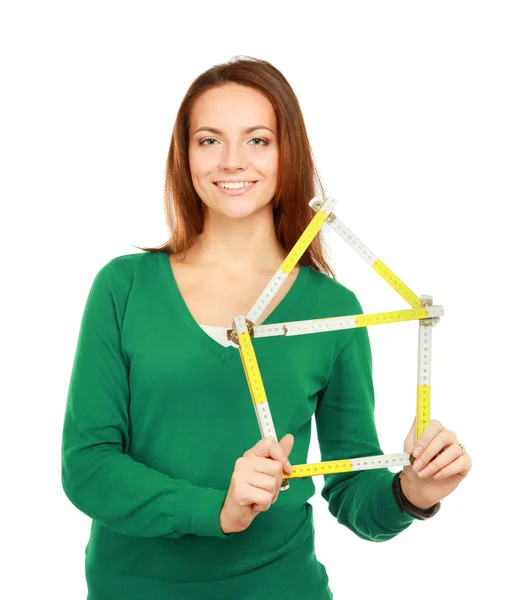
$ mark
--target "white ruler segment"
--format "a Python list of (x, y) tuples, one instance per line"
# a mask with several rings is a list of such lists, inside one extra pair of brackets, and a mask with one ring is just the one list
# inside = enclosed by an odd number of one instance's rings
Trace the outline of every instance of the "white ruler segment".
[[(371, 266), (379, 259), (348, 227), (347, 228), (344, 224), (334, 213), (332, 222), (330, 223), (325, 222), (323, 225), (331, 228), (338, 233), (347, 244), (351, 247)], [(309, 205), (312, 209), (316, 202), (321, 202), (318, 198), (314, 198), (309, 203)]]
[(410, 464), (410, 455), (407, 453), (398, 453), (396, 454), (388, 454), (382, 455), (351, 459), (352, 469), (353, 471), (358, 470), (364, 470), (397, 466), (402, 466)]
[[(361, 317), (368, 316), (363, 314), (340, 317), (297, 321), (255, 326), (253, 328), (253, 337), (258, 338), (284, 335), (288, 336), (319, 333), (336, 330), (342, 330), (356, 327), (356, 317)], [(444, 308), (440, 305), (427, 307), (427, 318), (434, 317), (438, 317), (444, 315)], [(412, 308), (401, 311), (392, 311), (396, 313), (412, 312)], [(387, 313), (378, 313), (381, 314), (389, 314)], [(384, 324), (388, 324), (387, 320)]]

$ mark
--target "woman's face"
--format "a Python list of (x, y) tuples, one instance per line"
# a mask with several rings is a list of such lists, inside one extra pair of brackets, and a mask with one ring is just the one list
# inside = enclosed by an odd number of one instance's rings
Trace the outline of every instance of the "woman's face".
[[(231, 218), (245, 217), (268, 205), (274, 197), (277, 184), (278, 162), (278, 149), (275, 113), (269, 100), (255, 89), (233, 83), (207, 90), (195, 102), (190, 116), (189, 133), (189, 161), (192, 181), (197, 193), (207, 208)], [(256, 182), (240, 195), (229, 195), (217, 188), (217, 183), (230, 181)]]

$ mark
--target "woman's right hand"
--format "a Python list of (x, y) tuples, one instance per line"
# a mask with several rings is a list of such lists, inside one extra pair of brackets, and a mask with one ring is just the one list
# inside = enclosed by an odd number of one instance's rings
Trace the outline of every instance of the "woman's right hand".
[(236, 462), (228, 492), (219, 517), (221, 530), (225, 533), (239, 532), (245, 530), (259, 513), (268, 510), (271, 504), (277, 500), (283, 477), (283, 470), (288, 474), (292, 470), (288, 457), (293, 447), (294, 438), (291, 434), (287, 434), (277, 443), (273, 437), (263, 438), (253, 447), (245, 452)]

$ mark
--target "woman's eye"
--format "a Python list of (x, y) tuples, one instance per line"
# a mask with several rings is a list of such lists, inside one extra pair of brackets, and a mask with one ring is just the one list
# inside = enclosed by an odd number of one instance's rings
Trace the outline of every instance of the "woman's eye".
[[(206, 142), (211, 142), (217, 141), (213, 138), (207, 138), (198, 143), (200, 144), (198, 145), (216, 145), (214, 144), (207, 144)], [(263, 142), (264, 145), (268, 145), (268, 141), (261, 138), (254, 138), (250, 141), (258, 141)], [(263, 144), (253, 144), (254, 146), (258, 146)]]

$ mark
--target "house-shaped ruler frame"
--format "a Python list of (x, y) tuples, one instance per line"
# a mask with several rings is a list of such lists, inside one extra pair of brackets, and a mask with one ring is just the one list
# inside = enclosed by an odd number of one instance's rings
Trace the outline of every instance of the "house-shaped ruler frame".
[[(411, 290), (338, 219), (333, 211), (337, 200), (328, 196), (324, 202), (315, 197), (309, 203), (315, 215), (278, 270), (269, 282), (248, 314), (235, 317), (232, 322), (232, 329), (227, 330), (227, 337), (240, 352), (242, 362), (262, 437), (272, 437), (277, 441), (276, 434), (260, 372), (251, 340), (252, 337), (286, 336), (318, 333), (344, 329), (414, 320), (419, 320), (418, 349), (418, 379), (417, 384), (415, 442), (430, 421), (430, 388), (432, 327), (437, 324), (444, 313), (442, 305), (432, 306), (432, 297), (427, 295), (418, 296)], [(335, 231), (410, 305), (410, 309), (364, 315), (354, 315), (254, 326), (256, 322), (322, 226), (329, 227)], [(292, 465), (292, 472), (284, 475), (281, 491), (289, 488), (288, 479), (341, 472), (406, 465), (413, 461), (412, 454), (402, 453), (356, 458), (302, 465)]]

